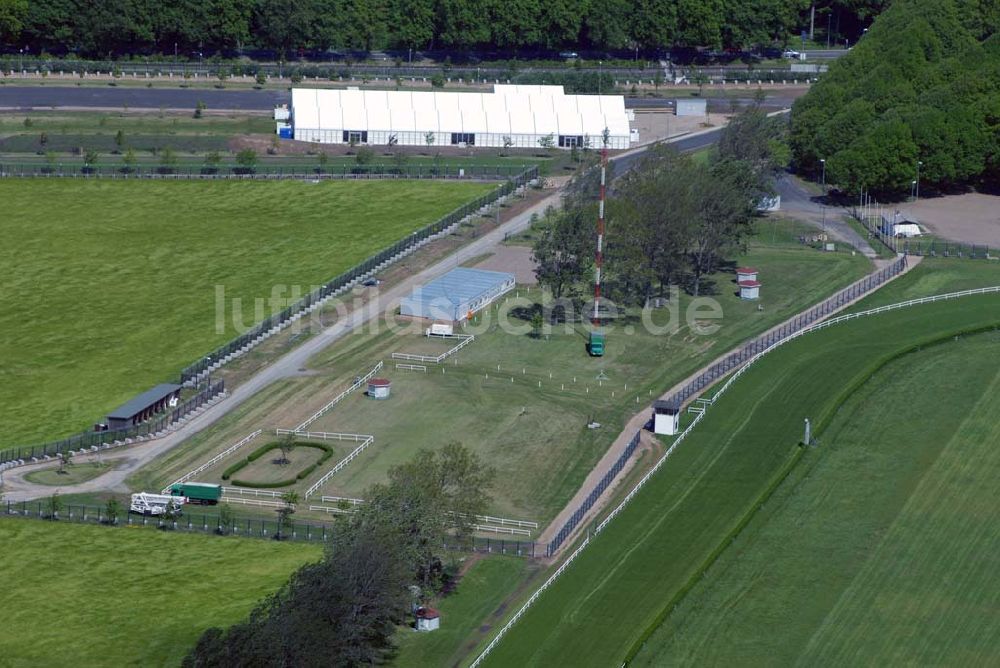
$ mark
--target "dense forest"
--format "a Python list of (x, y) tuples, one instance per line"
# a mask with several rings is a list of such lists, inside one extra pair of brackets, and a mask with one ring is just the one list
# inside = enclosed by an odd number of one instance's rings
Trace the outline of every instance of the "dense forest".
[(877, 21), (852, 52), (832, 65), (829, 72), (793, 107), (791, 137), (794, 165), (801, 171), (820, 177), (826, 159), (826, 180), (853, 195), (864, 189), (899, 196), (907, 195), (919, 175), (921, 188), (945, 190), (987, 182), (994, 186), (1000, 174), (1000, 36), (995, 35), (1000, 18), (1000, 4), (993, 0), (897, 0)]
[(812, 22), (821, 33), (854, 40), (888, 0), (681, 0), (99, 0), (0, 0), (0, 44), (12, 48), (96, 56), (158, 53), (191, 57), (192, 53), (234, 53), (257, 49), (293, 56), (302, 51), (397, 49), (477, 49), (500, 53), (539, 52), (568, 48), (623, 52), (639, 50), (651, 55), (669, 46), (743, 49), (758, 45), (783, 44)]

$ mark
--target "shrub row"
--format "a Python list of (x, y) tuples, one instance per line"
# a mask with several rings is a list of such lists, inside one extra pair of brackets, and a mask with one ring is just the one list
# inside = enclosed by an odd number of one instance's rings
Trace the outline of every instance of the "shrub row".
[[(276, 441), (264, 445), (251, 453), (245, 458), (235, 463), (226, 469), (221, 476), (222, 480), (229, 480), (233, 474), (260, 458), (270, 451), (281, 448), (282, 443)], [(316, 467), (325, 462), (333, 456), (334, 452), (332, 447), (324, 443), (296, 441), (292, 444), (292, 448), (307, 447), (323, 450), (323, 454), (319, 460), (299, 473), (296, 479), (301, 479), (313, 471)], [(249, 483), (233, 480), (234, 485), (254, 487), (279, 487), (294, 483), (294, 480), (279, 483)]]

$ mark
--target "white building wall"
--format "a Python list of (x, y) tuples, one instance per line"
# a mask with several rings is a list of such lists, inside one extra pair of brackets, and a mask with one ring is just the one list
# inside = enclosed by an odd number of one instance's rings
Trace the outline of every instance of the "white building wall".
[(451, 133), (470, 133), (475, 135), (475, 146), (502, 147), (506, 136), (516, 148), (538, 148), (540, 139), (552, 133), (557, 148), (559, 135), (589, 137), (591, 148), (599, 149), (604, 128), (610, 130), (609, 149), (628, 149), (631, 135), (623, 98), (619, 96), (587, 96), (565, 95), (561, 86), (498, 86), (493, 93), (425, 92), (293, 89), (294, 139), (322, 143), (344, 143), (343, 132), (368, 132), (367, 143), (371, 145), (386, 145), (393, 134), (398, 145), (425, 146), (428, 131), (434, 134), (433, 146), (451, 146)]

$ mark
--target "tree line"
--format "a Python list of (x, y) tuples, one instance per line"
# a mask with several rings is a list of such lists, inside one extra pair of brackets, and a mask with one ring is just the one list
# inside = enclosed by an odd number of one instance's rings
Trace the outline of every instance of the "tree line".
[(89, 56), (162, 53), (186, 56), (260, 48), (294, 56), (300, 50), (355, 49), (466, 49), (479, 47), (506, 52), (576, 48), (622, 51), (640, 49), (650, 53), (672, 46), (743, 49), (756, 45), (783, 44), (819, 12), (819, 26), (825, 25), (854, 40), (886, 0), (585, 0), (275, 0), (0, 0), (0, 42), (31, 51), (74, 52)]
[(182, 663), (187, 668), (241, 668), (245, 666), (353, 666), (381, 664), (393, 654), (392, 637), (398, 627), (411, 619), (412, 606), (435, 596), (455, 582), (459, 562), (453, 553), (445, 554), (443, 544), (462, 545), (471, 540), (473, 519), (487, 510), (494, 471), (461, 444), (450, 443), (438, 451), (421, 451), (412, 461), (390, 469), (387, 482), (370, 487), (356, 513), (342, 517), (329, 539), (322, 560), (301, 567), (280, 590), (260, 603), (245, 620), (227, 629), (208, 628)]
[(1000, 177), (1000, 38), (995, 34), (1000, 21), (1000, 5), (991, 0), (899, 0), (877, 19), (869, 32), (848, 55), (835, 62), (809, 93), (794, 104), (791, 122), (791, 142), (795, 168), (822, 180), (825, 164), (825, 179), (853, 196), (863, 190), (900, 197), (916, 190), (918, 176), (922, 188), (945, 191), (957, 187), (987, 183), (995, 185)]
[[(606, 205), (607, 216), (602, 291), (620, 305), (643, 305), (652, 297), (663, 295), (669, 286), (678, 286), (695, 296), (715, 289), (709, 278), (731, 253), (739, 251), (751, 234), (759, 202), (773, 194), (775, 172), (788, 161), (784, 120), (769, 118), (756, 106), (741, 111), (723, 132), (715, 152), (705, 161), (662, 144), (649, 149), (636, 168), (613, 183)], [(587, 170), (571, 184), (562, 211), (550, 211), (541, 225), (533, 249), (538, 280), (558, 299), (576, 301), (589, 292), (595, 246), (596, 199), (598, 171), (594, 168)]]

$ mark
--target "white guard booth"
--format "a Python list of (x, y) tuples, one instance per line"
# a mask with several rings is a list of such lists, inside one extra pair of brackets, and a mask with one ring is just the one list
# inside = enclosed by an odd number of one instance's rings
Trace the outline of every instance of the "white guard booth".
[(675, 404), (666, 401), (658, 400), (653, 404), (654, 412), (654, 433), (662, 435), (674, 435), (678, 433), (679, 429), (679, 423), (680, 407)]

